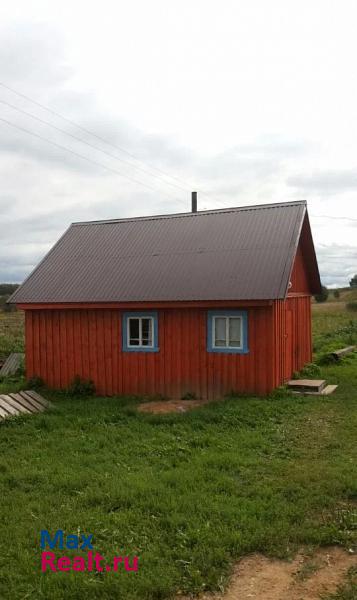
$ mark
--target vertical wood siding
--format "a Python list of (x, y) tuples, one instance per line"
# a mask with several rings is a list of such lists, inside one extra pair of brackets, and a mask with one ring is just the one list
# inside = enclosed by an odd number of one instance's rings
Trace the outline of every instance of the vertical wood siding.
[(284, 381), (285, 375), (285, 340), (286, 342), (285, 333), (285, 300), (278, 300), (274, 302), (273, 311), (274, 344), (274, 367), (273, 371), (274, 387), (281, 385)]
[(179, 398), (188, 392), (195, 393), (197, 397), (210, 398), (219, 397), (233, 390), (244, 392), (267, 393), (276, 385), (274, 375), (274, 336), (278, 334), (274, 331), (273, 306), (248, 308), (248, 332), (249, 354), (220, 354), (207, 352), (207, 310), (198, 308), (172, 309), (159, 310), (159, 353), (122, 352), (121, 332), (122, 322), (122, 312), (116, 309), (26, 310), (26, 360), (27, 376), (39, 375), (50, 387), (61, 388), (67, 387), (75, 375), (94, 380), (98, 394), (143, 394), (147, 395), (162, 394), (168, 397)]
[[(311, 305), (311, 300), (310, 296), (300, 295), (302, 296), (289, 297), (285, 300), (281, 300), (275, 301), (273, 310), (274, 318), (275, 351), (274, 374), (274, 387), (280, 385), (289, 379), (295, 371), (299, 371), (304, 365), (312, 360)], [(289, 328), (289, 319), (291, 317), (291, 327)], [(287, 336), (291, 336), (290, 341)]]
[(282, 384), (292, 377), (293, 371), (299, 371), (307, 362), (311, 362), (312, 358), (311, 304), (310, 286), (308, 272), (308, 264), (303, 253), (303, 246), (300, 239), (290, 279), (292, 284), (285, 300), (276, 300), (273, 307), (274, 349), (274, 387)]
[(301, 245), (299, 245), (296, 255), (290, 279), (292, 285), (290, 289), (289, 288), (289, 293), (294, 293), (298, 292), (301, 293), (310, 294), (310, 287), (306, 265), (306, 262), (304, 258)]
[[(292, 333), (293, 337), (292, 346), (292, 350), (293, 354), (292, 359), (292, 372), (300, 370), (307, 362), (311, 362), (312, 358), (311, 314), (311, 298), (308, 296), (300, 296), (296, 297), (288, 297), (286, 300), (286, 308), (292, 312)], [(291, 373), (287, 376), (290, 377)]]

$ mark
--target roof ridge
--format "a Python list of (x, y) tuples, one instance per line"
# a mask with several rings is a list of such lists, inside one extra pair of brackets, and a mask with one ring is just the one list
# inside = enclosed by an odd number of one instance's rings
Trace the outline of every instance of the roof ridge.
[(299, 205), (306, 206), (308, 202), (305, 200), (295, 200), (291, 201), (265, 204), (251, 205), (236, 207), (231, 207), (216, 209), (210, 209), (202, 211), (179, 213), (170, 213), (166, 214), (119, 218), (115, 219), (94, 220), (73, 222), (72, 226), (92, 225), (101, 224), (112, 224), (124, 222), (131, 222), (177, 218), (190, 217), (196, 217), (213, 214), (225, 214), (233, 212), (238, 212), (251, 211), (259, 209), (268, 209), (292, 206), (294, 207)]

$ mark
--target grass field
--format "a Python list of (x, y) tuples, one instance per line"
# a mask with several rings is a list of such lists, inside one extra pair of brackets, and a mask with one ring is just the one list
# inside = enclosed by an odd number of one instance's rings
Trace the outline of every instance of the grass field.
[[(221, 589), (225, 585), (232, 564), (241, 556), (253, 551), (260, 551), (271, 556), (291, 557), (300, 545), (341, 544), (349, 548), (356, 543), (357, 459), (357, 358), (348, 356), (340, 365), (321, 366), (321, 376), (340, 386), (331, 397), (297, 397), (280, 390), (269, 398), (230, 398), (184, 414), (150, 416), (135, 412), (136, 400), (128, 398), (70, 398), (63, 394), (45, 392), (54, 402), (54, 409), (42, 415), (9, 420), (0, 424), (0, 502), (2, 518), (0, 524), (0, 597), (6, 599), (75, 599), (79, 598), (160, 600), (179, 594)], [(138, 573), (40, 573), (40, 529), (64, 529), (67, 534), (94, 533), (94, 549), (110, 560), (118, 554), (140, 557)], [(332, 346), (357, 343), (357, 317), (345, 312), (343, 302), (336, 307), (313, 306), (314, 342), (316, 351), (320, 356)], [(334, 598), (349, 600), (357, 597), (357, 588), (351, 580)], [(20, 383), (0, 383), (0, 390), (14, 389)], [(72, 550), (55, 552), (57, 556), (79, 554)]]
[(357, 345), (357, 313), (352, 313), (346, 310), (343, 302), (337, 303), (313, 304), (312, 309), (313, 347), (315, 358), (328, 351), (350, 345)]
[(10, 352), (21, 352), (24, 348), (24, 318), (23, 313), (19, 311), (15, 312), (4, 312), (0, 310), (0, 360), (6, 358)]

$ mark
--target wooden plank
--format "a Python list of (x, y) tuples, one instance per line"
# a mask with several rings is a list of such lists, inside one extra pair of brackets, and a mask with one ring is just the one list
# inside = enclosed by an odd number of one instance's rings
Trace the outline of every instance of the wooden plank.
[(292, 390), (292, 393), (298, 395), (304, 395), (319, 396), (323, 396), (332, 394), (336, 389), (339, 386), (330, 384), (325, 387), (320, 391), (316, 391), (300, 390), (301, 391), (296, 390)]
[(37, 401), (30, 395), (26, 392), (23, 392), (22, 390), (21, 394), (24, 398), (28, 400), (37, 410), (39, 412), (43, 412), (45, 409), (42, 404), (41, 404)]
[[(118, 316), (112, 309), (111, 314), (111, 340), (112, 344), (111, 347), (111, 351), (113, 358), (113, 389), (114, 393), (118, 393), (118, 391), (121, 387), (119, 380), (119, 354), (120, 350), (119, 348), (120, 334), (118, 320)], [(90, 377), (91, 376), (91, 372), (89, 368)], [(89, 350), (88, 355), (89, 357)]]
[(61, 366), (60, 345), (60, 328), (59, 311), (54, 311), (52, 314), (52, 323), (53, 345), (52, 349), (53, 367), (53, 386), (58, 389), (61, 385), (61, 372), (62, 364)]
[(346, 354), (354, 352), (355, 348), (357, 348), (353, 345), (335, 351), (331, 353), (331, 357), (335, 359), (335, 360), (339, 360), (341, 357), (346, 355)]
[(73, 311), (67, 311), (66, 322), (67, 332), (66, 330), (67, 342), (67, 355), (66, 359), (67, 363), (67, 372), (68, 382), (70, 383), (75, 375), (74, 356), (75, 349), (74, 342), (74, 328)]
[(97, 348), (96, 348), (98, 360), (98, 377), (97, 392), (104, 395), (106, 394), (106, 381), (105, 364), (104, 341), (104, 323), (103, 310), (99, 310), (96, 315), (96, 319), (97, 323), (96, 327), (97, 329), (97, 339), (96, 337)]
[(0, 370), (0, 376), (4, 376), (13, 375), (20, 369), (21, 363), (24, 358), (24, 353), (11, 353), (8, 357)]
[(21, 395), (19, 394), (10, 394), (14, 399), (31, 413), (37, 413), (38, 411), (32, 404)]
[[(80, 311), (80, 324), (81, 338), (82, 360), (82, 376), (86, 379), (91, 379), (91, 375), (89, 365), (89, 350), (88, 333), (89, 327), (88, 314), (88, 310), (83, 310), (85, 311)], [(109, 319), (111, 316), (111, 310), (109, 313)]]
[(9, 415), (1, 406), (0, 409), (0, 418), (4, 419), (5, 418), (9, 416)]
[(2, 395), (1, 397), (0, 395), (0, 406), (11, 415), (15, 415), (19, 414), (19, 410), (18, 412), (11, 404), (10, 405), (6, 399), (6, 396)]
[[(81, 335), (80, 311), (76, 310), (73, 313), (73, 326), (74, 348), (74, 355), (73, 366), (75, 374), (83, 378), (82, 365), (82, 358)], [(103, 360), (103, 370), (105, 373), (105, 365)]]
[(18, 402), (17, 398), (14, 398), (15, 394), (10, 394), (2, 397), (5, 397), (7, 402), (13, 406), (19, 413), (29, 413), (31, 412), (20, 403)]
[(67, 353), (67, 317), (65, 311), (60, 311), (59, 316), (60, 322), (59, 320), (60, 350), (61, 374), (60, 372), (61, 379), (61, 388), (67, 387), (69, 383), (68, 376)]
[(290, 380), (288, 383), (288, 387), (295, 390), (302, 391), (321, 392), (323, 388), (327, 385), (325, 380), (319, 380), (303, 379), (299, 380), (297, 379), (295, 380)]
[(40, 350), (40, 371), (42, 379), (47, 382), (47, 381), (53, 384), (53, 382), (50, 378), (47, 364), (48, 362), (48, 357), (52, 355), (48, 347), (48, 333), (46, 325), (47, 319), (47, 314), (45, 311), (41, 311), (39, 315), (39, 322)]
[(331, 394), (337, 389), (338, 385), (329, 384), (331, 385), (327, 385), (321, 392), (321, 395), (329, 395)]
[[(91, 380), (92, 378), (97, 386), (98, 377), (98, 366), (97, 362), (98, 358), (97, 351), (97, 341), (96, 314), (94, 310), (89, 310), (88, 315), (89, 339), (89, 365)], [(119, 330), (117, 335), (120, 334)]]
[(50, 404), (48, 401), (35, 391), (31, 390), (26, 390), (25, 392), (21, 392), (21, 394), (26, 393), (26, 394), (31, 396), (31, 398), (38, 402), (44, 407), (46, 408), (50, 406)]
[[(46, 352), (47, 355), (46, 360), (46, 371), (44, 368), (44, 360), (41, 364), (41, 372), (39, 373), (42, 378), (48, 385), (53, 386), (55, 385), (54, 368), (54, 353), (53, 346), (54, 348), (53, 335), (53, 312), (49, 312), (43, 311), (46, 316), (44, 323), (43, 330), (41, 334), (41, 339), (41, 344), (43, 344), (43, 348), (42, 352)], [(42, 337), (44, 335), (46, 336)]]
[(104, 350), (105, 362), (104, 368), (105, 372), (105, 379), (106, 395), (113, 395), (113, 370), (112, 365), (113, 359), (112, 355), (111, 338), (111, 316), (109, 311), (103, 311), (103, 316)]
[[(49, 404), (44, 398), (35, 392), (30, 391), (26, 392), (21, 391), (21, 392), (0, 395), (0, 419), (26, 413), (26, 414), (43, 412)], [(37, 398), (32, 398), (33, 393)]]
[(41, 404), (45, 407), (49, 407), (51, 403), (42, 396), (40, 394), (33, 390), (26, 390), (25, 393), (29, 395), (35, 400)]

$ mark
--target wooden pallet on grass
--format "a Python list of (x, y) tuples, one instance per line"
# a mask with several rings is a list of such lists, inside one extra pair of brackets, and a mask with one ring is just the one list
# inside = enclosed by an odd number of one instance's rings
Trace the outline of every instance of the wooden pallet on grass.
[(42, 412), (49, 408), (50, 403), (39, 394), (37, 392), (30, 390), (22, 391), (15, 393), (4, 394), (0, 395), (0, 420), (5, 418), (22, 414), (28, 414)]

